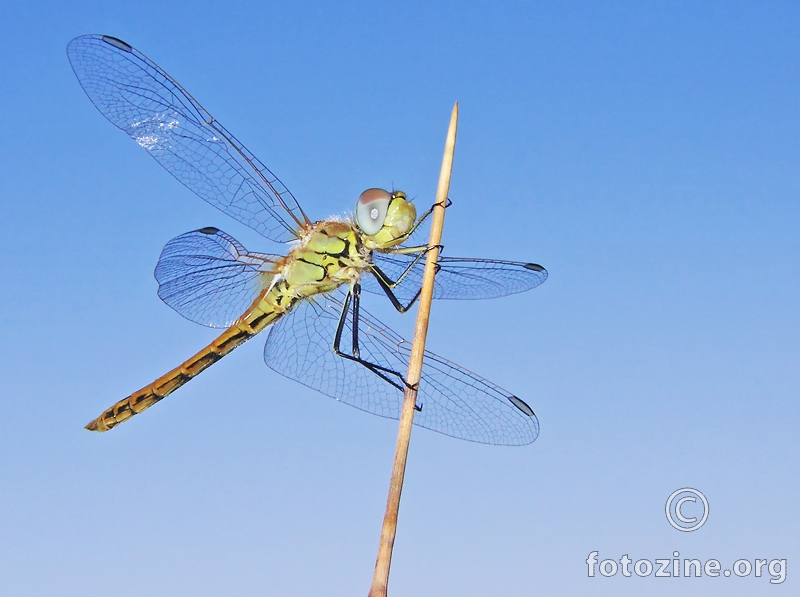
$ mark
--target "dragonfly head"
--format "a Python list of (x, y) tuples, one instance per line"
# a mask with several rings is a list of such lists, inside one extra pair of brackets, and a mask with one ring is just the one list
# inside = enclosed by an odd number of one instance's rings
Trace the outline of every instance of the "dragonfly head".
[(378, 249), (391, 247), (401, 243), (405, 240), (412, 229), (416, 220), (416, 209), (413, 204), (406, 199), (406, 195), (401, 191), (389, 192), (383, 189), (371, 188), (361, 194), (356, 205), (355, 216), (356, 225), (366, 236), (365, 243), (369, 249)]

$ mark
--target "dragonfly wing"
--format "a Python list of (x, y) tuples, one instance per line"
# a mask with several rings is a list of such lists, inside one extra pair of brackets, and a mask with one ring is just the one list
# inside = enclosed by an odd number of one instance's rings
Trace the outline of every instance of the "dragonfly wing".
[(178, 180), (207, 202), (270, 239), (281, 242), (297, 238), (296, 230), (310, 223), (296, 200), (279, 179), (165, 72), (145, 56), (124, 42), (108, 36), (86, 35), (74, 39), (68, 44), (67, 53), (73, 69), (82, 87), (98, 110), (111, 122), (130, 136)]
[[(470, 300), (496, 298), (529, 290), (541, 285), (547, 278), (548, 274), (545, 268), (537, 264), (489, 259), (476, 259), (453, 257), (440, 257), (438, 264), (440, 268), (435, 277), (433, 299), (444, 299)], [(413, 262), (417, 255), (382, 253), (375, 251), (372, 255), (372, 260), (391, 280), (396, 281)], [(412, 300), (421, 287), (425, 261), (424, 257), (412, 266), (393, 292), (402, 301)], [(362, 286), (364, 290), (377, 294), (384, 294), (373, 275), (364, 275), (362, 279)]]
[[(265, 347), (265, 362), (276, 372), (354, 407), (384, 417), (399, 418), (403, 397), (401, 391), (362, 365), (336, 355), (331, 348), (342, 308), (343, 291), (336, 291), (309, 301), (304, 301), (273, 326)], [(422, 410), (415, 414), (414, 424), (457, 438), (483, 443), (501, 445), (521, 445), (531, 443), (538, 435), (539, 425), (535, 414), (522, 400), (475, 374), (426, 350), (418, 397)], [(361, 358), (405, 375), (412, 345), (361, 309), (359, 323), (359, 344)], [(351, 312), (347, 319), (340, 349), (351, 354), (352, 316)]]
[(235, 239), (215, 228), (205, 228), (175, 237), (164, 247), (155, 270), (155, 277), (159, 284), (158, 295), (168, 305), (185, 318), (205, 326), (224, 328), (230, 326), (256, 299), (262, 291), (271, 281), (273, 274), (273, 264), (280, 256), (248, 252)]

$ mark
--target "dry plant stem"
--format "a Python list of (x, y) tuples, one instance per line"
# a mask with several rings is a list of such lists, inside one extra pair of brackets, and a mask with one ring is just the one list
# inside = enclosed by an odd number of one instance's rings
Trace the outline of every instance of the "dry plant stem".
[(395, 539), (399, 507), (417, 395), (417, 389), (420, 378), (432, 299), (435, 268), (438, 259), (445, 213), (444, 206), (447, 200), (455, 146), (458, 115), (458, 102), (453, 109), (446, 141), (436, 198), (436, 207), (434, 211), (429, 246), (436, 247), (428, 252), (423, 275), (423, 280), (412, 348), (406, 380), (410, 388), (406, 388), (400, 419), (398, 437), (387, 503), (374, 575), (369, 597), (386, 597), (393, 545)]

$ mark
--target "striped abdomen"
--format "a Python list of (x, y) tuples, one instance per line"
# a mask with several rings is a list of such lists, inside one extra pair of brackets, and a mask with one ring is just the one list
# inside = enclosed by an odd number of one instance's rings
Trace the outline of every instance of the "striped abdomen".
[(242, 344), (260, 332), (283, 314), (284, 310), (277, 310), (264, 301), (259, 301), (257, 305), (246, 312), (238, 321), (228, 328), (208, 346), (171, 371), (117, 403), (87, 425), (86, 429), (93, 431), (104, 432), (155, 404)]

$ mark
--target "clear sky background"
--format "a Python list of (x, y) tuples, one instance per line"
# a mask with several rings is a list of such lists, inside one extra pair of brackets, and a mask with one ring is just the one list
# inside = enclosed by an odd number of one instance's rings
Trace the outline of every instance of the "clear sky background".
[[(93, 108), (70, 69), (64, 50), (71, 37), (100, 32), (123, 38), (159, 63), (280, 176), (313, 218), (346, 213), (367, 186), (397, 187), (424, 204), (433, 200), (450, 109), (458, 99), (462, 115), (444, 240), (447, 254), (537, 261), (548, 268), (551, 279), (531, 293), (488, 302), (437, 303), (433, 314), (428, 347), (520, 394), (540, 416), (541, 436), (527, 448), (502, 448), (466, 443), (417, 428), (413, 434), (390, 587), (391, 595), (787, 595), (798, 593), (800, 361), (800, 123), (798, 119), (800, 6), (795, 2), (430, 2), (11, 2), (0, 20), (2, 284), (0, 294), (0, 595), (77, 596), (366, 595), (372, 575), (396, 435), (396, 423), (356, 411), (277, 375), (262, 363), (263, 337), (253, 340), (156, 407), (108, 434), (90, 434), (82, 426), (105, 408), (167, 371), (214, 338), (216, 332), (187, 322), (159, 301), (152, 273), (162, 246), (175, 235), (204, 226), (218, 226), (257, 252), (281, 249), (193, 196)], [(738, 558), (788, 559), (788, 578), (778, 587), (763, 578), (588, 578), (585, 560), (594, 549), (604, 558), (717, 558), (728, 568)], [(664, 519), (664, 502), (675, 489), (697, 487), (710, 501), (709, 522), (695, 533), (678, 533)], [(370, 296), (366, 306), (407, 334), (413, 315), (391, 315), (379, 297)]]

